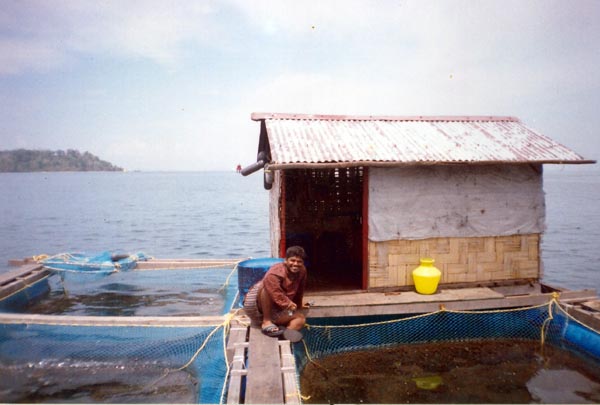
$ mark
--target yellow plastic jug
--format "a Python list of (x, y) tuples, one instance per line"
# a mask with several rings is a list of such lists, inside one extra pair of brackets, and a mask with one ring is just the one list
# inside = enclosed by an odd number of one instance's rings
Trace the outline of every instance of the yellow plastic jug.
[(427, 295), (435, 293), (441, 277), (441, 272), (433, 265), (435, 260), (431, 258), (422, 258), (418, 267), (413, 270), (412, 275), (416, 290), (418, 293)]

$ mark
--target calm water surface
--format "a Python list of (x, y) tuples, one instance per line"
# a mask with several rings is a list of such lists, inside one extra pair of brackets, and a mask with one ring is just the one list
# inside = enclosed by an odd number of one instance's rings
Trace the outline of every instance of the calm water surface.
[(228, 258), (269, 256), (268, 211), (267, 193), (262, 187), (262, 176), (243, 177), (233, 172), (107, 173), (76, 173), (0, 173), (0, 236), (0, 263), (6, 263), (9, 258), (18, 258), (45, 253), (114, 251), (141, 252), (160, 258)]
[[(7, 260), (46, 253), (114, 251), (141, 252), (160, 258), (236, 258), (269, 256), (268, 193), (262, 186), (262, 176), (257, 174), (245, 177), (233, 172), (169, 172), (91, 173), (0, 173), (0, 271), (7, 271)], [(545, 171), (544, 180), (547, 209), (547, 230), (542, 242), (545, 282), (572, 288), (600, 288), (600, 271), (598, 263), (600, 247), (600, 171), (553, 168)]]

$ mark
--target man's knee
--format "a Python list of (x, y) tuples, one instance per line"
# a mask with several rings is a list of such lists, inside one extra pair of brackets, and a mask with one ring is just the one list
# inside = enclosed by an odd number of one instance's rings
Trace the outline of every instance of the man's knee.
[(306, 317), (303, 313), (298, 313), (294, 315), (294, 316), (290, 321), (288, 325), (292, 328), (295, 329), (300, 330), (305, 325), (306, 321)]

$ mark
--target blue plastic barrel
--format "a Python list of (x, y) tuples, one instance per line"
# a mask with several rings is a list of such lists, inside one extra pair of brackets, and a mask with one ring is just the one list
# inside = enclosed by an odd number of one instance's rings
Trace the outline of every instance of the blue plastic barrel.
[(240, 306), (242, 307), (245, 296), (250, 288), (257, 282), (261, 280), (270, 267), (277, 263), (285, 261), (281, 258), (259, 258), (243, 261), (238, 264), (238, 277), (239, 299)]

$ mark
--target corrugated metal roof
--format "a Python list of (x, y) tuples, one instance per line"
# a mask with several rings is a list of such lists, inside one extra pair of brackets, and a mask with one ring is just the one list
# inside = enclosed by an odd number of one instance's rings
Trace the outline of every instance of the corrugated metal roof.
[(468, 163), (592, 163), (568, 148), (527, 127), (514, 117), (395, 117), (339, 116), (256, 113), (251, 118), (258, 121), (264, 121), (271, 153), (271, 166), (284, 168), (300, 164), (323, 165), (334, 163), (345, 163), (351, 165), (393, 165), (416, 164)]

